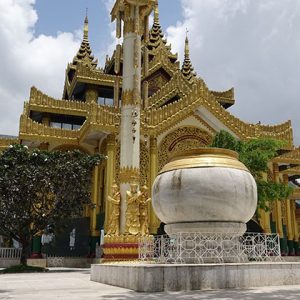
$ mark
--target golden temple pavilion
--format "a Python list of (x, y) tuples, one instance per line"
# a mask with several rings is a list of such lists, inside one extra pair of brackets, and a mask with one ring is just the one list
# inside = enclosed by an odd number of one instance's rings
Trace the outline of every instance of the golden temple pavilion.
[[(221, 130), (226, 130), (238, 139), (272, 138), (284, 141), (286, 146), (270, 164), (268, 180), (293, 184), (296, 188), (290, 199), (279, 199), (270, 212), (260, 211), (259, 224), (266, 233), (276, 232), (280, 235), (283, 253), (298, 254), (300, 211), (296, 202), (300, 197), (300, 189), (297, 185), (297, 179), (300, 174), (300, 148), (294, 147), (292, 126), (290, 121), (276, 126), (246, 123), (226, 110), (235, 104), (234, 89), (223, 91), (214, 91), (209, 89), (204, 80), (195, 74), (190, 57), (188, 36), (182, 44), (185, 48), (184, 62), (180, 62), (167, 42), (160, 24), (157, 0), (116, 0), (111, 13), (112, 21), (116, 23), (116, 34), (118, 39), (122, 37), (122, 44), (118, 44), (113, 54), (101, 66), (93, 56), (88, 37), (88, 17), (84, 22), (83, 38), (80, 47), (73, 60), (67, 65), (62, 99), (55, 99), (32, 86), (29, 99), (24, 105), (24, 110), (20, 118), (20, 126), (18, 138), (0, 138), (0, 148), (4, 149), (13, 143), (20, 143), (32, 148), (38, 148), (51, 151), (55, 150), (78, 149), (89, 154), (100, 153), (107, 155), (107, 160), (95, 168), (93, 175), (92, 200), (94, 205), (86, 209), (86, 217), (90, 217), (90, 235), (95, 241), (99, 240), (101, 220), (104, 220), (104, 233), (111, 232), (107, 239), (107, 256), (130, 258), (134, 256), (135, 250), (131, 248), (140, 230), (126, 225), (126, 198), (134, 182), (139, 191), (144, 186), (148, 187), (151, 195), (151, 186), (159, 171), (174, 154), (193, 148), (209, 145), (215, 134)], [(146, 208), (147, 222), (145, 232), (156, 233), (160, 224), (151, 207), (151, 202), (147, 202)], [(127, 250), (118, 253), (114, 246), (127, 244)], [(153, 24), (149, 27), (149, 15), (154, 14)]]

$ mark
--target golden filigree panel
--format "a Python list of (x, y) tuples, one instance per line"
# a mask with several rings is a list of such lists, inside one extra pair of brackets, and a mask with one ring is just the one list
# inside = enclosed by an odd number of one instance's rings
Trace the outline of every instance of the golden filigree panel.
[(170, 158), (180, 152), (201, 147), (204, 147), (211, 143), (212, 139), (212, 135), (205, 131), (201, 129), (193, 127), (182, 127), (172, 132), (165, 137), (162, 141), (159, 146), (158, 155), (158, 166), (160, 171), (169, 160)]
[[(140, 186), (147, 185), (148, 185), (150, 176), (150, 164), (149, 160), (150, 160), (149, 150), (147, 146), (144, 142), (141, 142), (140, 145)], [(115, 179), (117, 183), (120, 183), (121, 178), (120, 177), (121, 172), (120, 167), (120, 143), (118, 143), (116, 150), (116, 165)]]
[(138, 168), (128, 167), (124, 167), (126, 168), (121, 168), (119, 173), (119, 177), (120, 183), (127, 183), (136, 182), (136, 181), (139, 177), (140, 176), (140, 172)]

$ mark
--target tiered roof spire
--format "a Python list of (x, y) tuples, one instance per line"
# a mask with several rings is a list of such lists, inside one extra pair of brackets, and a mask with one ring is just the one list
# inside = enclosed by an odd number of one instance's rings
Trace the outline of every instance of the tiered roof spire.
[(93, 54), (92, 56), (92, 51), (90, 47), (88, 36), (88, 29), (89, 31), (88, 22), (88, 18), (87, 14), (86, 14), (83, 31), (83, 39), (80, 48), (77, 53), (73, 60), (73, 65), (76, 65), (81, 64), (86, 65), (94, 69), (97, 67), (98, 61), (99, 60), (95, 60)]
[(166, 40), (164, 39), (164, 35), (162, 30), (159, 18), (159, 14), (158, 1), (156, 1), (154, 9), (154, 22), (152, 27), (150, 31), (149, 41), (148, 46), (150, 46), (152, 48), (157, 48), (161, 43), (166, 44)]
[(189, 80), (189, 81), (193, 79), (196, 75), (190, 59), (190, 52), (188, 34), (188, 30), (186, 31), (185, 48), (184, 61), (182, 67), (182, 71), (181, 69), (183, 76)]

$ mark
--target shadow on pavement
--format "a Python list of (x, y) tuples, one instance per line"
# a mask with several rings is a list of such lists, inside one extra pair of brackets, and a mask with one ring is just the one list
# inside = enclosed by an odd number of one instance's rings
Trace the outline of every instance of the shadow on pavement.
[(256, 290), (229, 290), (207, 291), (197, 291), (177, 292), (155, 293), (150, 294), (148, 293), (141, 293), (131, 292), (124, 294), (103, 295), (99, 299), (122, 300), (151, 300), (168, 299), (172, 300), (177, 299), (198, 299), (213, 300), (217, 299), (222, 300), (227, 300), (231, 299), (236, 300), (255, 300), (259, 299), (264, 300), (300, 300), (300, 290), (291, 290), (271, 289), (269, 290), (260, 291)]

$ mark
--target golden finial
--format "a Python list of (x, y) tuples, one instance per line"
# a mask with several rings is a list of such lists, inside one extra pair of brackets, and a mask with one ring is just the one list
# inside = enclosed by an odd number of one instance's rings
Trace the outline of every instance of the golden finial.
[(154, 8), (154, 23), (159, 24), (159, 11), (158, 4), (158, 0), (156, 0)]
[(189, 44), (188, 33), (189, 33), (188, 29), (186, 29), (186, 33), (185, 46), (185, 58), (189, 58), (190, 53)]
[(86, 15), (84, 23), (84, 34), (83, 38), (84, 40), (88, 40), (88, 8), (86, 8)]

